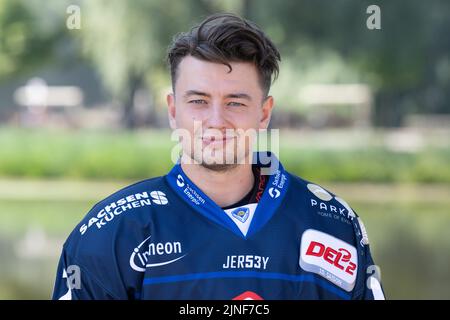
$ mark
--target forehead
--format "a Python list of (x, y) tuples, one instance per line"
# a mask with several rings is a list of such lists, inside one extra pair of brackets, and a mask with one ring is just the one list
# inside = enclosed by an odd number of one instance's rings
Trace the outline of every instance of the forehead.
[(201, 90), (211, 92), (240, 91), (246, 90), (250, 93), (256, 94), (261, 91), (257, 69), (255, 65), (249, 62), (229, 62), (233, 70), (229, 73), (229, 67), (223, 64), (201, 60), (191, 56), (183, 58), (178, 67), (176, 85), (176, 89), (181, 91), (190, 90)]

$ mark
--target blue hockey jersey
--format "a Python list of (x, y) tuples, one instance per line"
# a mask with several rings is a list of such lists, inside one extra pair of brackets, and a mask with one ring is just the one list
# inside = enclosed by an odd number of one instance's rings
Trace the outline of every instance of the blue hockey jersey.
[(58, 268), (53, 299), (303, 299), (384, 299), (383, 291), (374, 271), (367, 235), (361, 220), (344, 200), (316, 184), (311, 183), (288, 173), (278, 161), (277, 169), (270, 175), (259, 203), (223, 210), (190, 181), (178, 164), (165, 176), (142, 181), (122, 189), (95, 205), (70, 235), (64, 245)]

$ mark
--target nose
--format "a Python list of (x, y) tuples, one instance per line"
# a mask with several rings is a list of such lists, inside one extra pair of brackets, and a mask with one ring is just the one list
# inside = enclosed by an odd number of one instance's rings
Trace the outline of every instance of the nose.
[(209, 109), (209, 113), (204, 124), (206, 128), (210, 128), (223, 129), (227, 127), (227, 121), (225, 117), (224, 111), (222, 107), (219, 103), (215, 103), (211, 105)]

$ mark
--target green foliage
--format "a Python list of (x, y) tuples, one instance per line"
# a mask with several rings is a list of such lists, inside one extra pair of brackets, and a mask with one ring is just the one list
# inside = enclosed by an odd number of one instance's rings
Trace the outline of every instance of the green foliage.
[(3, 175), (12, 176), (41, 177), (109, 178), (137, 178), (150, 176), (158, 172), (163, 172), (170, 168), (170, 146), (160, 142), (167, 142), (167, 139), (160, 139), (160, 133), (150, 134), (148, 138), (139, 134), (107, 132), (98, 133), (94, 132), (72, 133), (64, 133), (48, 131), (5, 131), (0, 136), (0, 144), (2, 148), (0, 164), (0, 171)]
[[(282, 59), (280, 78), (273, 91), (279, 102), (280, 109), (299, 110), (298, 88), (307, 83), (367, 83), (375, 92), (373, 121), (382, 126), (401, 125), (404, 115), (414, 113), (449, 113), (450, 66), (448, 32), (450, 21), (447, 16), (450, 2), (443, 0), (435, 0), (429, 3), (421, 0), (399, 1), (376, 0), (350, 1), (232, 0), (228, 1), (210, 0), (193, 0), (177, 1), (143, 0), (124, 1), (120, 0), (15, 0), (0, 2), (0, 81), (8, 80), (47, 64), (76, 63), (87, 58), (99, 73), (102, 83), (128, 113), (133, 100), (133, 95), (138, 88), (146, 87), (157, 104), (160, 92), (165, 91), (170, 82), (164, 59), (167, 47), (175, 34), (186, 30), (209, 14), (222, 11), (235, 12), (255, 21), (274, 41), (281, 51)], [(80, 5), (82, 30), (67, 30), (65, 26), (67, 16), (66, 7), (71, 4)], [(366, 25), (366, 8), (373, 3), (381, 8), (381, 30), (367, 30)]]
[(311, 151), (287, 149), (285, 153), (281, 149), (282, 160), (284, 159), (285, 166), (298, 175), (312, 181), (339, 181), (352, 182), (356, 181), (377, 182), (425, 182), (436, 183), (441, 182), (450, 183), (450, 171), (445, 164), (450, 162), (450, 152), (439, 150), (427, 150), (417, 154), (411, 153), (399, 153), (379, 148), (374, 149), (343, 151)]
[[(48, 178), (58, 178), (62, 177), (98, 179), (142, 179), (165, 174), (172, 166), (171, 156), (172, 148), (176, 145), (176, 141), (170, 141), (170, 131), (114, 132), (105, 131), (65, 132), (2, 129), (0, 133), (0, 176)], [(450, 149), (427, 149), (418, 153), (403, 153), (395, 152), (379, 147), (345, 150), (324, 150), (305, 147), (297, 148), (294, 140), (281, 141), (280, 158), (290, 172), (312, 181), (353, 181), (376, 182), (415, 182), (450, 183)]]
[(6, 1), (2, 0), (0, 3), (0, 82), (5, 81), (16, 76), (29, 73), (36, 68), (51, 62), (55, 62), (56, 54), (56, 49), (63, 39), (67, 39), (68, 34), (65, 25), (65, 14), (67, 5), (72, 1), (68, 0), (49, 0), (44, 2), (39, 0), (22, 0)]
[[(104, 82), (114, 95), (122, 97), (128, 93), (131, 77), (147, 78), (149, 74), (156, 73), (165, 67), (165, 58), (166, 50), (174, 35), (190, 28), (192, 24), (208, 14), (211, 10), (220, 8), (219, 3), (191, 0), (181, 1), (135, 0), (131, 2), (119, 0), (82, 1), (83, 19), (84, 25), (79, 38), (83, 46), (83, 52), (93, 63), (101, 75)], [(146, 85), (154, 91), (154, 85), (150, 82)]]

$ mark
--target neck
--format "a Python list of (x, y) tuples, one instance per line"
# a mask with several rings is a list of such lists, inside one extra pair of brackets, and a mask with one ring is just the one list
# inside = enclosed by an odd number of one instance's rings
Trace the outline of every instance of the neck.
[(254, 182), (254, 177), (250, 163), (246, 162), (244, 164), (240, 164), (226, 171), (215, 171), (204, 167), (198, 164), (189, 164), (181, 163), (181, 166), (184, 172), (193, 182), (198, 187), (211, 199), (220, 207), (224, 207), (232, 205), (240, 200), (252, 189)]

